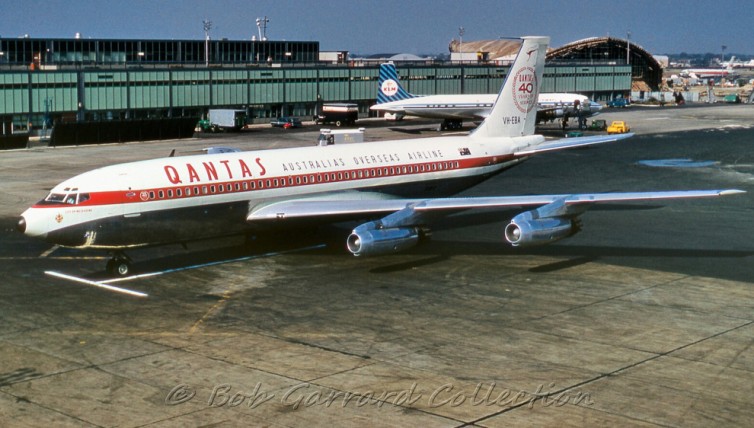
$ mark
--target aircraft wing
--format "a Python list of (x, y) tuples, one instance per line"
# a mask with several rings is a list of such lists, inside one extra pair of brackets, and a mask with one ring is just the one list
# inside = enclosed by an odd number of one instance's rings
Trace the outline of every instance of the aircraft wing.
[(613, 142), (632, 137), (635, 133), (626, 133), (624, 134), (600, 135), (580, 137), (565, 138), (547, 142), (533, 147), (529, 147), (515, 152), (514, 155), (521, 156), (530, 155), (559, 150), (582, 147), (598, 144)]
[(446, 198), (426, 199), (386, 199), (378, 194), (366, 193), (357, 198), (339, 196), (332, 199), (317, 198), (286, 200), (268, 203), (251, 209), (247, 217), (248, 222), (342, 216), (365, 217), (394, 212), (409, 208), (418, 213), (445, 210), (458, 210), (476, 208), (492, 208), (521, 207), (545, 205), (561, 200), (565, 205), (590, 205), (596, 203), (642, 201), (712, 197), (743, 193), (743, 191), (734, 189), (702, 190), (610, 193), (543, 195), (517, 196)]

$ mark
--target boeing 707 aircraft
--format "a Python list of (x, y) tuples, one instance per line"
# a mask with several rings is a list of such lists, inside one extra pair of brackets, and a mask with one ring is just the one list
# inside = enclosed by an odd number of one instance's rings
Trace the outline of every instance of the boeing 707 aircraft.
[[(443, 120), (440, 130), (461, 128), (463, 120), (483, 120), (489, 115), (499, 94), (451, 94), (420, 96), (409, 93), (401, 84), (394, 63), (385, 63), (380, 66), (378, 85), (377, 104), (370, 107), (371, 110), (399, 115), (405, 115)], [(598, 114), (602, 108), (601, 104), (591, 101), (584, 95), (569, 93), (540, 93), (537, 99), (537, 123), (560, 119), (565, 127), (569, 118), (584, 119)]]
[(417, 139), (253, 151), (227, 151), (189, 156), (178, 156), (111, 165), (77, 175), (55, 186), (45, 198), (28, 209), (18, 219), (17, 229), (27, 235), (66, 247), (103, 249), (114, 253), (106, 267), (112, 274), (124, 276), (131, 272), (130, 260), (123, 252), (133, 248), (174, 243), (288, 227), (300, 220), (312, 223), (330, 223), (346, 220), (360, 220), (344, 244), (356, 256), (381, 255), (411, 248), (421, 240), (426, 213), (486, 207), (534, 207), (515, 216), (505, 228), (503, 235), (512, 246), (547, 244), (571, 236), (579, 230), (577, 217), (596, 202), (708, 197), (741, 192), (736, 190), (699, 190), (666, 192), (469, 197), (450, 197), (526, 160), (535, 154), (620, 140), (632, 134), (591, 136), (549, 141), (534, 133), (538, 95), (549, 37), (524, 37), (519, 53), (489, 115), (471, 134)]

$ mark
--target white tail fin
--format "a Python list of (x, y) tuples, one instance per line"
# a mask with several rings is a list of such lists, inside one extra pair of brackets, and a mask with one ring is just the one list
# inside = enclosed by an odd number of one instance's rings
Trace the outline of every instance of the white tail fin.
[(550, 38), (542, 36), (523, 37), (523, 44), (508, 74), (490, 114), (484, 121), (470, 136), (477, 138), (511, 137), (529, 135), (534, 133), (536, 121), (538, 95), (543, 75), (546, 52)]

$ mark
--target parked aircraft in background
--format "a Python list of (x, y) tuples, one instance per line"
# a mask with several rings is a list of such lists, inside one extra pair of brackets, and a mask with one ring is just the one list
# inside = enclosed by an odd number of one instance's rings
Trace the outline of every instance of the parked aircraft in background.
[(729, 61), (725, 61), (720, 63), (722, 68), (754, 68), (754, 58), (747, 61), (743, 61), (738, 59), (734, 56), (732, 56)]
[[(394, 63), (383, 63), (380, 67), (377, 96), (377, 104), (370, 107), (371, 110), (388, 113), (392, 115), (405, 115), (437, 119), (443, 119), (440, 130), (460, 128), (463, 120), (483, 120), (489, 115), (498, 94), (450, 94), (423, 96), (414, 95), (406, 91), (400, 82)], [(592, 102), (584, 95), (569, 93), (540, 93), (537, 102), (537, 123), (558, 119), (562, 120), (565, 127), (569, 118), (588, 117), (598, 114), (602, 107), (600, 103)]]
[(114, 252), (106, 268), (115, 275), (127, 275), (132, 270), (125, 249), (239, 234), (250, 234), (295, 226), (360, 220), (344, 244), (356, 257), (392, 253), (414, 247), (424, 235), (427, 213), (485, 207), (537, 207), (514, 216), (501, 235), (513, 246), (546, 244), (571, 236), (582, 228), (578, 217), (595, 203), (717, 196), (741, 192), (736, 190), (711, 190), (627, 193), (539, 195), (531, 196), (448, 197), (516, 165), (535, 154), (620, 140), (632, 134), (580, 137), (549, 141), (534, 133), (539, 87), (542, 80), (548, 37), (525, 37), (520, 51), (489, 115), (471, 134), (416, 139), (241, 152), (221, 150), (199, 155), (169, 157), (107, 166), (78, 175), (55, 186), (45, 198), (25, 211), (17, 223), (18, 231), (64, 247), (97, 248)]
[(733, 68), (742, 67), (746, 64), (738, 59), (737, 61), (735, 56), (731, 56), (731, 58), (727, 61), (720, 62), (721, 67), (724, 68)]
[(726, 68), (704, 68), (686, 69), (681, 71), (680, 74), (681, 77), (687, 77), (703, 79), (711, 78), (715, 78), (726, 77), (733, 72), (733, 68), (729, 66)]

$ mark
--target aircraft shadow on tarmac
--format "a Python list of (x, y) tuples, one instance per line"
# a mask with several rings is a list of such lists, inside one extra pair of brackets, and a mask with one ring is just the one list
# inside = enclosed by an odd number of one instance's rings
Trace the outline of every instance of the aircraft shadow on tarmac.
[(436, 133), (437, 129), (435, 128), (408, 128), (392, 127), (387, 129), (391, 130), (390, 131), (407, 134), (413, 134), (418, 135), (422, 133), (423, 132), (435, 131)]
[[(754, 278), (754, 271), (742, 259), (754, 256), (754, 251), (730, 250), (721, 249), (593, 245), (573, 245), (567, 240), (550, 245), (526, 248), (513, 248), (502, 240), (502, 228), (514, 211), (508, 212), (482, 210), (463, 212), (437, 219), (431, 225), (433, 230), (447, 229), (451, 234), (446, 238), (433, 238), (406, 252), (407, 260), (396, 263), (394, 258), (386, 258), (387, 264), (367, 270), (373, 274), (386, 274), (443, 263), (454, 256), (472, 255), (487, 256), (542, 256), (565, 259), (547, 263), (530, 269), (531, 273), (548, 273), (592, 262), (602, 262), (640, 268), (664, 270), (748, 282)], [(305, 254), (313, 251), (328, 256), (354, 258), (345, 249), (346, 238), (350, 232), (351, 224), (325, 226), (307, 233), (293, 232), (263, 237), (245, 244), (243, 237), (234, 237), (205, 242), (189, 243), (186, 250), (177, 245), (132, 250), (129, 254), (134, 258), (133, 274), (176, 271), (232, 262), (254, 263), (253, 259), (285, 254)], [(59, 259), (100, 256), (83, 264), (74, 263), (84, 279), (98, 281), (112, 278), (103, 270), (106, 252), (59, 249), (54, 253)], [(475, 241), (473, 236), (468, 239), (459, 240), (453, 229), (486, 224), (499, 224), (500, 241)], [(618, 205), (593, 206), (593, 210), (620, 211), (630, 207)], [(652, 205), (641, 206), (631, 205), (630, 210), (642, 209), (649, 210), (661, 207)], [(65, 271), (70, 261), (60, 260), (53, 263)], [(40, 254), (41, 246), (36, 245), (29, 247), (30, 253)]]
[(751, 282), (754, 277), (754, 269), (749, 267), (742, 259), (754, 256), (754, 251), (688, 248), (660, 248), (629, 246), (571, 245), (564, 242), (539, 247), (523, 248), (514, 248), (503, 242), (476, 242), (452, 240), (435, 240), (406, 253), (408, 254), (429, 256), (426, 260), (413, 261), (414, 265), (403, 263), (393, 266), (384, 266), (372, 272), (393, 272), (404, 268), (409, 269), (417, 264), (425, 265), (440, 262), (454, 255), (495, 256), (542, 256), (567, 259), (555, 262), (551, 262), (528, 269), (533, 273), (542, 273), (553, 272), (592, 262), (599, 262), (643, 269), (649, 269), (746, 282)]

